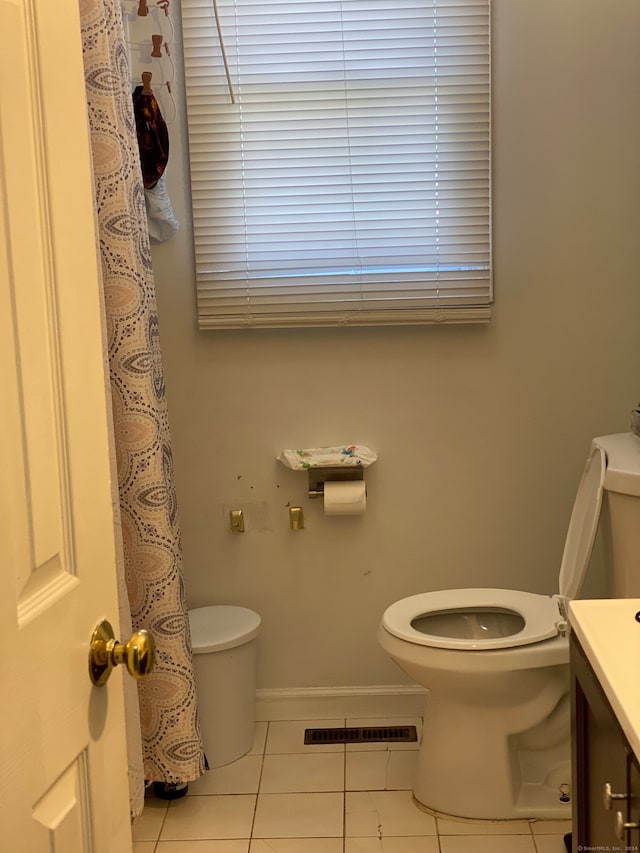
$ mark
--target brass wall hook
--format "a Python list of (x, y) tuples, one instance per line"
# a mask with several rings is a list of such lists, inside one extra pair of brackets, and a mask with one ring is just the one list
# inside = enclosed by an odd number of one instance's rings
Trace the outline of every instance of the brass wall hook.
[(230, 510), (230, 518), (231, 530), (235, 533), (241, 533), (245, 531), (243, 512), (240, 508), (239, 510)]
[(289, 514), (290, 526), (293, 531), (300, 530), (304, 528), (304, 518), (303, 511), (301, 507), (289, 507)]

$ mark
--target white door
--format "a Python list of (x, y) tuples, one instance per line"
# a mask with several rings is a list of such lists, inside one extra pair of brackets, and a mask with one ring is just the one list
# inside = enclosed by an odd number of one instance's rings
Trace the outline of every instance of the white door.
[(94, 626), (106, 617), (118, 632), (107, 388), (79, 20), (78, 0), (0, 0), (0, 431), (0, 851), (12, 853), (126, 853), (131, 850), (121, 666), (103, 688), (93, 687), (88, 676), (88, 646)]

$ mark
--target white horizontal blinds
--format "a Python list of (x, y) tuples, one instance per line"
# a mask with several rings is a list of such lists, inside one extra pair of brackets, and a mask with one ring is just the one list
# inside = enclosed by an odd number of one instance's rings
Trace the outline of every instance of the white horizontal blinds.
[(216, 0), (235, 102), (231, 102), (211, 0), (182, 0), (199, 316), (201, 328), (425, 322), (432, 320), (476, 320), (488, 317), (490, 300), (490, 138), (489, 1), (481, 0)]

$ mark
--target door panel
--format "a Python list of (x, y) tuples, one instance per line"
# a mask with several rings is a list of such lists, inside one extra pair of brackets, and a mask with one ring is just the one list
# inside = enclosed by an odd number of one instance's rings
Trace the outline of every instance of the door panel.
[(34, 807), (32, 816), (39, 827), (38, 849), (48, 850), (52, 853), (64, 853), (69, 850), (88, 850), (90, 841), (90, 806), (86, 781), (86, 757), (84, 752), (73, 765), (61, 776)]
[(108, 414), (108, 375), (104, 357), (102, 301), (92, 195), (92, 180), (77, 0), (0, 0), (0, 201), (0, 650), (0, 686), (3, 698), (0, 732), (0, 849), (18, 853), (126, 853), (131, 850), (122, 672), (117, 670), (104, 688), (93, 687), (88, 674), (88, 646), (93, 628), (106, 617), (118, 631), (113, 479)]

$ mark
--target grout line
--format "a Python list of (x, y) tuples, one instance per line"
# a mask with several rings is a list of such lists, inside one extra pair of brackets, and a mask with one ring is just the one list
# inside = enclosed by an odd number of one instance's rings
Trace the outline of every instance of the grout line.
[(441, 838), (439, 826), (439, 822), (438, 818), (434, 814), (434, 818), (436, 830), (436, 838), (438, 850), (441, 853), (442, 849)]
[(164, 816), (162, 820), (156, 841), (154, 849), (154, 853), (157, 848), (159, 842), (161, 838), (161, 835), (165, 825), (168, 815), (168, 813), (171, 802), (169, 800), (166, 807)]
[(270, 723), (268, 720), (267, 723), (262, 750), (262, 756), (260, 766), (260, 771), (259, 775), (253, 814), (249, 837), (248, 851), (250, 850), (253, 837), (258, 803), (260, 795), (265, 759), (267, 742), (269, 735)]
[[(343, 820), (342, 843), (342, 853), (346, 853), (346, 790), (347, 782), (346, 778), (347, 768), (347, 753), (346, 744), (344, 744), (343, 759)], [(347, 727), (347, 718), (343, 718), (343, 725)]]

